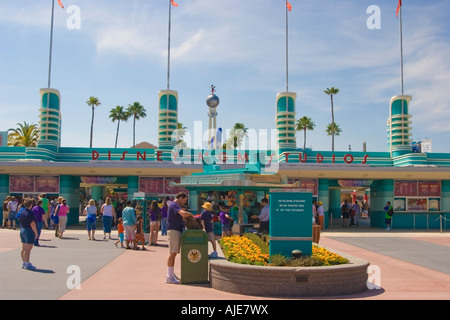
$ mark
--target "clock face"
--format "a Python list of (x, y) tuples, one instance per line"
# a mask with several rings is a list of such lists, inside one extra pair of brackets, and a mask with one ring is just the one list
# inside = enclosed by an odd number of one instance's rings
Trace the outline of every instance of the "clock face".
[(199, 250), (195, 249), (192, 249), (188, 252), (187, 257), (188, 255), (188, 260), (193, 263), (196, 263), (201, 260), (201, 254)]

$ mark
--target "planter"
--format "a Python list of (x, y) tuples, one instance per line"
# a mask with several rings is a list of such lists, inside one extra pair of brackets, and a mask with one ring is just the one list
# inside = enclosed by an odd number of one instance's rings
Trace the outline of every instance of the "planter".
[(331, 250), (348, 259), (349, 263), (340, 265), (328, 266), (304, 267), (288, 267), (258, 266), (239, 264), (230, 262), (225, 259), (210, 260), (210, 282), (213, 289), (232, 293), (256, 296), (277, 297), (289, 297), (330, 296), (354, 294), (363, 292), (367, 290), (367, 281), (368, 277), (367, 270), (370, 262)]

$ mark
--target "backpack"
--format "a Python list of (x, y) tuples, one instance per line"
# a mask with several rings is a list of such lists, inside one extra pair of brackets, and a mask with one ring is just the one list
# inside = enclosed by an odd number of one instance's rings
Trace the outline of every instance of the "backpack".
[(25, 209), (25, 207), (23, 207), (17, 212), (16, 217), (16, 219), (20, 221), (21, 214)]
[(388, 209), (387, 214), (388, 216), (392, 217), (394, 213), (394, 210), (392, 206)]
[(162, 212), (160, 208), (158, 208), (155, 215), (157, 221), (163, 220), (162, 219)]
[(341, 213), (344, 214), (348, 213), (349, 211), (348, 205), (347, 204), (343, 204), (341, 207)]

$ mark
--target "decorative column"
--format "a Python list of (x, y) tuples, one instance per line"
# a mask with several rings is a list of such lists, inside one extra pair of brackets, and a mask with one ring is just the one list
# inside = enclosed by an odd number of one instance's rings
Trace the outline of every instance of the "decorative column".
[(388, 137), (387, 145), (392, 157), (395, 157), (410, 153), (412, 152), (411, 141), (411, 117), (408, 113), (409, 102), (411, 101), (412, 97), (408, 95), (399, 95), (391, 98), (390, 105), (389, 117), (387, 121), (387, 129)]
[(139, 192), (139, 177), (137, 176), (129, 176), (128, 179), (128, 200), (132, 200), (135, 192)]
[(44, 147), (49, 148), (57, 152), (61, 142), (61, 122), (60, 101), (61, 99), (59, 90), (46, 88), (44, 89), (40, 89), (41, 101), (41, 107), (39, 110), (39, 134), (38, 147)]
[(177, 91), (173, 90), (160, 90), (159, 93), (159, 109), (158, 132), (158, 151), (162, 151), (161, 159), (171, 161), (171, 152), (177, 144), (177, 139), (172, 137), (173, 134), (177, 128), (178, 120), (178, 95)]
[(328, 228), (329, 220), (328, 215), (330, 203), (329, 183), (329, 179), (319, 179), (318, 182), (318, 201), (322, 201), (324, 209), (324, 228)]
[(295, 100), (297, 96), (295, 92), (282, 92), (277, 94), (276, 103), (276, 107), (277, 107), (275, 120), (277, 132), (277, 143), (279, 151), (278, 157), (280, 162), (286, 162), (286, 154), (289, 160), (292, 158), (292, 162), (299, 162), (299, 153), (296, 149), (296, 122), (295, 118), (296, 114), (295, 109)]
[(371, 227), (385, 227), (384, 212), (384, 208), (387, 201), (390, 201), (393, 206), (394, 204), (394, 180), (390, 179), (383, 180), (377, 180), (372, 183), (370, 190), (370, 207)]
[(70, 210), (67, 216), (68, 217), (67, 221), (67, 225), (72, 225), (79, 224), (79, 219), (80, 209), (79, 205), (80, 185), (81, 180), (79, 176), (60, 175), (60, 195), (65, 198)]
[(1, 174), (3, 175), (0, 175), (0, 200), (2, 201), (10, 194), (9, 191), (9, 175), (5, 174)]

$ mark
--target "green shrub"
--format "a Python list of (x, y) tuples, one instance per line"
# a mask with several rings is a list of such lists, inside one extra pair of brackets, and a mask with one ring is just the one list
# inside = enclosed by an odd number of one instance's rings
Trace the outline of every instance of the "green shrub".
[(288, 258), (281, 254), (277, 254), (270, 256), (270, 261), (269, 265), (274, 266), (287, 266), (289, 265), (289, 261)]

